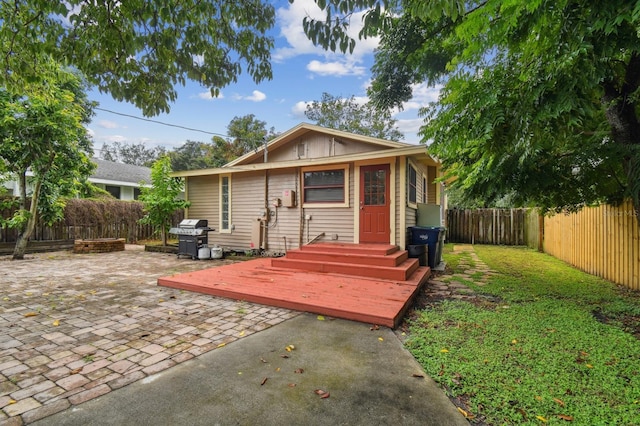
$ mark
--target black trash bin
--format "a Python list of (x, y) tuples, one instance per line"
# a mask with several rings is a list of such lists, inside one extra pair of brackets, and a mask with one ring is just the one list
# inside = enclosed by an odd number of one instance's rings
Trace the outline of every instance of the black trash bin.
[(409, 244), (408, 247), (408, 254), (409, 258), (418, 258), (420, 266), (428, 266), (428, 249), (427, 245), (423, 244)]
[(432, 227), (414, 226), (408, 228), (411, 236), (411, 245), (425, 244), (427, 245), (428, 259), (428, 266), (433, 268), (439, 265), (441, 261), (441, 254), (445, 228), (441, 227)]

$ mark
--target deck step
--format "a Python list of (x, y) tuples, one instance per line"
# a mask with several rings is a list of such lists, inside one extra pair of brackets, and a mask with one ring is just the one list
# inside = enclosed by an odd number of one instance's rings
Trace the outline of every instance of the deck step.
[(395, 267), (400, 265), (409, 258), (407, 250), (397, 250), (389, 254), (380, 254), (362, 253), (358, 250), (354, 250), (349, 252), (343, 251), (336, 252), (327, 250), (307, 248), (303, 250), (293, 250), (288, 252), (286, 258), (288, 259), (312, 261), (327, 263), (342, 263), (356, 265), (363, 265), (378, 266)]
[(289, 258), (288, 257), (273, 259), (271, 263), (273, 267), (295, 269), (316, 272), (333, 273), (363, 277), (376, 278), (381, 279), (407, 281), (419, 267), (419, 260), (414, 258), (405, 260), (397, 266), (385, 266), (367, 265), (338, 262), (329, 262), (309, 260), (301, 260)]
[(308, 251), (334, 253), (345, 253), (350, 254), (357, 253), (363, 255), (378, 255), (382, 256), (389, 255), (399, 250), (398, 246), (385, 244), (366, 244), (344, 243), (316, 243), (302, 246), (297, 250)]

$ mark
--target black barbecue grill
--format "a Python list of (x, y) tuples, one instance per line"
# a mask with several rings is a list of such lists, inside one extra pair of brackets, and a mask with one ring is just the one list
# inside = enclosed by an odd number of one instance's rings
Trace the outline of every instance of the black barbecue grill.
[(189, 256), (194, 260), (198, 258), (198, 252), (200, 248), (208, 245), (208, 232), (215, 230), (212, 228), (208, 227), (208, 220), (202, 219), (184, 219), (179, 223), (178, 227), (171, 228), (168, 232), (178, 236), (178, 257), (182, 255)]

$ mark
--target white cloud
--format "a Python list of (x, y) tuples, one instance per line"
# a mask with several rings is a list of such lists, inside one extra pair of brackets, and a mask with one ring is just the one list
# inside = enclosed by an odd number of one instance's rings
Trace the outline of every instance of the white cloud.
[(442, 88), (442, 86), (438, 85), (434, 87), (430, 87), (423, 83), (423, 84), (412, 85), (412, 92), (413, 96), (411, 100), (403, 104), (404, 111), (419, 109), (428, 105), (433, 102), (435, 102), (439, 99), (439, 95)]
[(263, 101), (268, 97), (264, 93), (258, 90), (254, 90), (251, 95), (245, 96), (239, 95), (241, 94), (236, 94), (234, 95), (234, 99), (239, 100), (246, 100), (255, 102), (259, 102)]
[(400, 131), (401, 131), (405, 134), (416, 133), (420, 130), (420, 128), (425, 122), (423, 118), (415, 118), (413, 119), (397, 119), (396, 125)]
[(305, 113), (307, 107), (311, 102), (298, 101), (292, 108), (291, 111), (293, 117), (298, 118), (305, 119), (306, 117), (304, 113)]
[(353, 75), (358, 76), (363, 75), (367, 72), (364, 67), (355, 65), (354, 61), (337, 61), (321, 62), (317, 60), (313, 60), (307, 64), (307, 69), (312, 72), (324, 76), (332, 75), (333, 76), (346, 76)]
[(275, 49), (273, 56), (274, 61), (278, 61), (304, 54), (312, 54), (323, 55), (326, 53), (321, 47), (317, 47), (308, 39), (304, 33), (302, 23), (304, 18), (308, 16), (317, 19), (323, 18), (323, 13), (313, 0), (300, 0), (289, 4), (287, 8), (279, 8), (277, 11), (277, 26), (279, 26), (281, 31), (280, 35), (285, 38), (288, 46)]
[(204, 100), (208, 100), (223, 99), (224, 97), (223, 93), (221, 91), (217, 94), (219, 95), (215, 97), (212, 96), (210, 91), (199, 92), (196, 96), (192, 96), (192, 97), (196, 97)]
[(249, 96), (244, 99), (256, 102), (260, 102), (266, 99), (268, 97), (262, 92), (257, 90), (254, 90), (251, 96)]
[[(274, 60), (279, 61), (292, 57), (304, 54), (314, 54), (322, 56), (329, 56), (334, 54), (314, 45), (305, 35), (302, 24), (305, 17), (321, 20), (325, 18), (324, 12), (318, 7), (314, 0), (297, 0), (284, 8), (277, 9), (277, 24), (281, 30), (281, 36), (286, 39), (288, 46), (276, 49), (273, 56)], [(356, 40), (356, 47), (351, 55), (357, 58), (371, 54), (379, 43), (379, 38), (370, 38), (362, 40), (358, 39), (358, 34), (362, 28), (362, 19), (365, 12), (356, 12), (350, 18), (350, 25), (348, 31), (349, 36)]]
[(96, 124), (100, 127), (110, 129), (114, 129), (122, 127), (117, 123), (113, 121), (107, 120), (101, 120)]
[(272, 59), (277, 62), (303, 55), (311, 55), (320, 57), (323, 59), (314, 59), (308, 63), (307, 68), (310, 72), (323, 76), (360, 76), (366, 74), (366, 69), (360, 65), (364, 57), (371, 55), (379, 43), (379, 38), (360, 40), (358, 34), (362, 27), (362, 17), (364, 12), (354, 13), (350, 19), (351, 25), (347, 33), (356, 40), (356, 46), (353, 53), (349, 54), (336, 53), (325, 50), (321, 47), (315, 46), (304, 34), (302, 22), (305, 17), (324, 19), (324, 14), (316, 4), (314, 0), (297, 0), (285, 8), (277, 9), (277, 23), (281, 31), (280, 36), (286, 39), (285, 46), (275, 49)]

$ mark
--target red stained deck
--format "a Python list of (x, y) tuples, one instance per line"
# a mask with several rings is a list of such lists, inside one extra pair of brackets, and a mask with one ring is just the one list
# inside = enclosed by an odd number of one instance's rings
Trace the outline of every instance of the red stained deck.
[[(430, 275), (430, 268), (416, 266), (417, 259), (408, 259), (393, 246), (340, 244), (318, 244), (290, 251), (284, 259), (259, 259), (193, 272), (159, 278), (158, 285), (187, 290), (228, 298), (247, 301), (391, 327), (397, 326), (416, 293)], [(378, 271), (380, 276), (408, 276), (407, 279), (383, 279), (358, 275), (365, 273), (371, 275), (371, 270)], [(386, 266), (387, 262), (380, 258), (374, 263), (381, 266), (371, 265), (371, 260), (377, 256), (397, 258), (396, 266)], [(366, 254), (370, 257), (364, 261), (358, 257)], [(391, 270), (402, 271), (395, 274)], [(360, 254), (351, 256), (355, 251)]]

